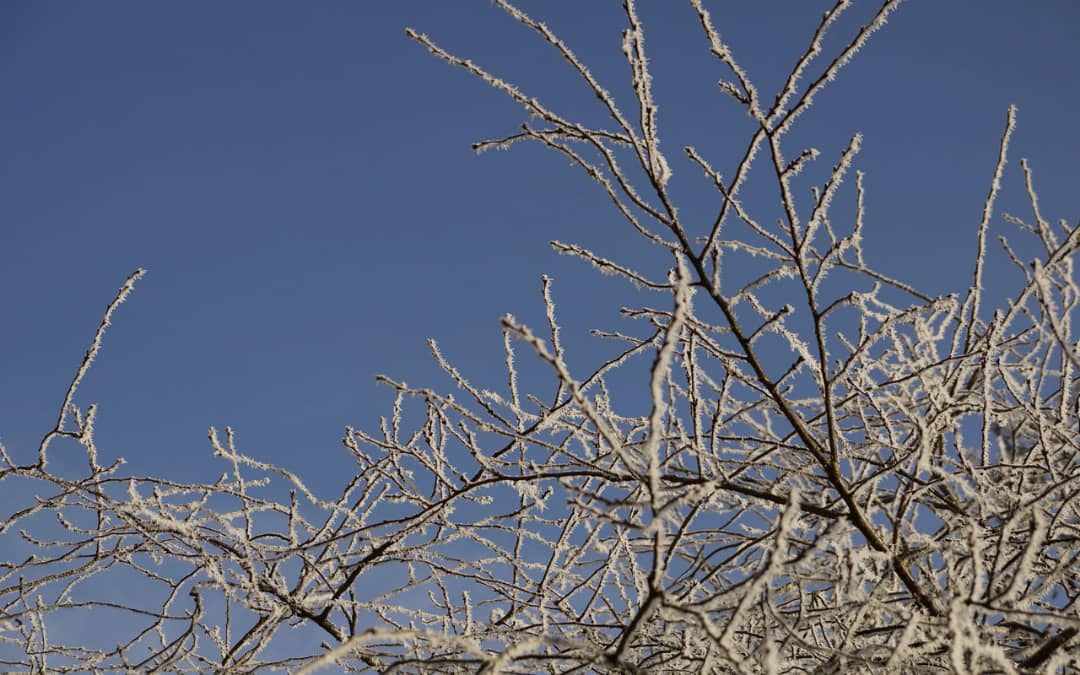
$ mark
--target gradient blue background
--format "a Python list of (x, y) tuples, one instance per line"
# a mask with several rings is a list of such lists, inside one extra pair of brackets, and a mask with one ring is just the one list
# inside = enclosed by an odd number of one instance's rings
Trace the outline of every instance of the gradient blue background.
[[(452, 388), (429, 358), (424, 338), (435, 337), (462, 371), (485, 387), (501, 383), (500, 315), (508, 311), (540, 327), (539, 275), (552, 274), (573, 367), (585, 368), (601, 353), (584, 331), (592, 326), (618, 329), (617, 308), (636, 299), (622, 283), (550, 251), (547, 240), (575, 241), (654, 270), (638, 243), (601, 193), (563, 159), (535, 146), (474, 157), (470, 142), (513, 132), (525, 116), (502, 95), (434, 58), (403, 35), (407, 24), (498, 73), (567, 115), (603, 121), (597, 103), (542, 41), (484, 0), (349, 2), (62, 2), (9, 0), (0, 5), (0, 441), (24, 462), (53, 423), (62, 396), (108, 301), (128, 273), (143, 266), (150, 272), (120, 311), (77, 401), (99, 403), (98, 442), (106, 459), (124, 455), (137, 472), (201, 481), (220, 473), (204, 437), (208, 426), (234, 426), (243, 452), (300, 471), (320, 490), (336, 490), (350, 462), (338, 443), (346, 423), (374, 430), (390, 399), (372, 378), (382, 372), (414, 384)], [(1080, 217), (1077, 116), (1080, 105), (1080, 6), (1071, 0), (909, 0), (823, 95), (791, 142), (814, 140), (827, 171), (852, 133), (866, 134), (857, 167), (867, 171), (867, 261), (934, 293), (963, 291), (970, 279), (975, 233), (1009, 103), (1021, 108), (1000, 208), (1027, 216), (1017, 158), (1031, 158), (1046, 217)], [(726, 175), (732, 172), (749, 130), (746, 117), (712, 85), (727, 74), (711, 59), (688, 3), (644, 0), (640, 8), (655, 69), (663, 140), (675, 170), (674, 191), (697, 222), (716, 211), (716, 196), (677, 150), (685, 143), (697, 144)], [(830, 2), (709, 2), (717, 25), (768, 101)], [(567, 40), (629, 111), (618, 2), (522, 2)], [(875, 8), (859, 2), (827, 45), (828, 59)], [(83, 463), (70, 447), (58, 446), (53, 461)], [(836, 206), (850, 213), (850, 192)]]

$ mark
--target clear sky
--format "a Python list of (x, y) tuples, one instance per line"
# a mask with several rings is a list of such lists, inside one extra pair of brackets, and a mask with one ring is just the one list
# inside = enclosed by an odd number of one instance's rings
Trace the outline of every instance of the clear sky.
[[(244, 452), (297, 470), (317, 485), (338, 487), (345, 454), (338, 444), (345, 424), (374, 429), (390, 398), (372, 380), (377, 372), (448, 390), (423, 341), (434, 336), (465, 374), (487, 387), (499, 385), (499, 318), (505, 311), (540, 324), (539, 275), (553, 275), (572, 366), (592, 363), (589, 327), (618, 329), (617, 308), (635, 299), (622, 285), (551, 251), (546, 242), (554, 237), (632, 259), (641, 249), (600, 192), (561, 159), (532, 146), (474, 157), (470, 142), (513, 132), (525, 118), (505, 97), (432, 57), (403, 34), (407, 24), (487, 67), (562, 111), (600, 120), (598, 104), (538, 39), (485, 0), (322, 2), (115, 1), (94, 3), (6, 0), (0, 14), (0, 441), (24, 459), (55, 420), (57, 407), (105, 306), (128, 273), (141, 266), (150, 272), (119, 312), (78, 402), (99, 402), (98, 443), (106, 457), (126, 456), (136, 471), (198, 481), (213, 477), (206, 427), (233, 425)], [(867, 259), (933, 293), (963, 290), (971, 276), (973, 239), (1009, 103), (1020, 111), (1001, 207), (1026, 215), (1017, 159), (1031, 159), (1047, 217), (1080, 218), (1077, 113), (1080, 108), (1080, 6), (1072, 0), (909, 0), (818, 101), (794, 139), (814, 139), (827, 170), (854, 131), (866, 135), (857, 167), (867, 172)], [(640, 8), (655, 69), (662, 135), (672, 158), (683, 143), (698, 144), (725, 174), (732, 172), (747, 133), (747, 120), (712, 84), (724, 74), (710, 57), (688, 2), (642, 0)], [(830, 2), (709, 2), (716, 24), (768, 100)], [(522, 2), (523, 9), (550, 22), (628, 108), (617, 1)], [(717, 197), (686, 161), (675, 159), (675, 190), (691, 213), (714, 213)], [(863, 1), (827, 46), (835, 50), (875, 8)]]

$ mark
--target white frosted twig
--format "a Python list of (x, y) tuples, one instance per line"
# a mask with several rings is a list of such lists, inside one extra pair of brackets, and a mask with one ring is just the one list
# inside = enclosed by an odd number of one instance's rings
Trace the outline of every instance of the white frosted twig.
[(806, 231), (800, 244), (800, 252), (804, 252), (814, 239), (817, 229), (827, 215), (836, 192), (843, 180), (856, 154), (860, 151), (861, 143), (861, 134), (855, 134), (842, 154), (839, 162), (833, 170), (831, 175), (814, 208), (810, 218), (807, 223)]
[(648, 437), (643, 450), (648, 462), (650, 504), (655, 516), (660, 504), (661, 480), (660, 473), (662, 440), (664, 436), (664, 419), (668, 411), (668, 407), (664, 385), (670, 373), (673, 356), (682, 339), (683, 327), (687, 316), (691, 311), (691, 296), (688, 278), (690, 274), (682, 257), (677, 257), (677, 266), (673, 274), (674, 292), (674, 308), (664, 334), (650, 373), (650, 396), (652, 407), (649, 417)]
[(721, 40), (719, 32), (715, 29), (709, 12), (703, 6), (701, 0), (691, 0), (691, 4), (697, 14), (710, 45), (710, 51), (715, 56), (734, 73), (742, 89), (741, 93), (735, 87), (726, 82), (719, 83), (722, 90), (726, 91), (738, 100), (746, 105), (751, 115), (760, 122), (764, 121), (762, 112), (759, 104), (757, 90), (745, 72), (736, 61), (731, 53), (730, 48)]
[(850, 4), (850, 0), (839, 0), (832, 10), (826, 13), (807, 51), (791, 73), (783, 91), (769, 114), (769, 122), (773, 124), (773, 133), (777, 136), (784, 135), (796, 118), (812, 104), (815, 96), (826, 84), (834, 79), (839, 72), (866, 43), (875, 32), (885, 25), (889, 16), (903, 0), (885, 0), (871, 21), (860, 28), (859, 33), (826, 68), (823, 72), (804, 92), (790, 110), (785, 110), (786, 105), (797, 89), (797, 84), (806, 67), (821, 50), (821, 41), (829, 27)]
[(125, 301), (132, 291), (136, 282), (145, 274), (146, 270), (139, 268), (127, 278), (112, 301), (108, 305), (103, 315), (101, 322), (71, 383), (68, 387), (59, 412), (55, 428), (46, 435), (39, 444), (38, 453), (38, 464), (40, 468), (44, 468), (47, 462), (47, 448), (51, 440), (56, 436), (64, 433), (64, 422), (66, 414), (71, 406), (77, 389), (100, 350), (104, 334), (111, 322), (111, 318), (117, 307)]
[(640, 151), (640, 142), (631, 126), (617, 107), (613, 98), (609, 92), (603, 88), (584, 64), (571, 50), (566, 43), (557, 37), (544, 23), (535, 21), (518, 8), (505, 0), (494, 0), (496, 5), (501, 8), (523, 24), (531, 28), (542, 36), (544, 40), (556, 48), (563, 57), (577, 72), (586, 83), (592, 92), (602, 103), (625, 134), (625, 138), (636, 150)]
[(658, 129), (656, 121), (657, 107), (652, 91), (652, 78), (644, 47), (644, 32), (636, 12), (636, 4), (634, 0), (623, 0), (623, 7), (630, 25), (623, 37), (623, 52), (631, 67), (632, 85), (638, 100), (639, 112), (639, 120), (645, 152), (642, 158), (643, 167), (662, 199), (666, 200), (663, 191), (671, 176), (671, 169), (660, 148)]
[(635, 286), (648, 288), (656, 290), (667, 290), (671, 285), (654, 282), (618, 263), (596, 255), (590, 251), (574, 244), (566, 244), (553, 240), (550, 245), (560, 253), (578, 257), (590, 263), (604, 274), (621, 276), (632, 282)]
[(982, 215), (977, 234), (975, 269), (972, 287), (973, 295), (970, 314), (967, 318), (967, 331), (965, 348), (969, 348), (974, 340), (975, 323), (979, 318), (983, 288), (983, 270), (986, 253), (986, 233), (993, 211), (994, 202), (1000, 189), (1001, 179), (1006, 162), (1009, 144), (1016, 122), (1016, 105), (1008, 108), (1005, 130), (1000, 140), (998, 157), (988, 194), (983, 206)]

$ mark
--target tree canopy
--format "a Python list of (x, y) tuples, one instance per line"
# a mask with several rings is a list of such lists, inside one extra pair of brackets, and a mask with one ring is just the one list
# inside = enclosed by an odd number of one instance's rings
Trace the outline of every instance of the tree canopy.
[[(574, 243), (552, 241), (554, 249), (625, 281), (642, 303), (621, 308), (625, 323), (593, 333), (612, 346), (612, 356), (583, 371), (569, 363), (555, 299), (573, 294), (544, 277), (540, 297), (547, 321), (534, 327), (508, 314), (502, 320), (504, 384), (497, 392), (476, 385), (430, 342), (449, 385), (442, 391), (381, 377), (395, 401), (376, 429), (347, 428), (341, 442), (357, 466), (332, 495), (308, 487), (300, 467), (275, 466), (241, 451), (231, 429), (209, 431), (210, 447), (225, 471), (201, 484), (133, 474), (95, 442), (95, 408), (76, 396), (113, 315), (144, 272), (132, 273), (108, 308), (64, 397), (55, 423), (33, 453), (0, 449), (0, 489), (37, 496), (7, 507), (0, 533), (10, 545), (0, 568), (0, 663), (29, 672), (314, 672), (325, 666), (359, 672), (739, 673), (1074, 672), (1080, 627), (1078, 341), (1071, 329), (1079, 295), (1073, 267), (1080, 227), (1042, 215), (1029, 165), (1006, 177), (1017, 110), (1008, 108), (970, 252), (971, 285), (941, 297), (921, 290), (919, 275), (897, 280), (867, 264), (863, 246), (867, 222), (858, 132), (843, 147), (816, 149), (789, 132), (901, 3), (887, 0), (840, 46), (829, 40), (852, 3), (840, 0), (827, 11), (776, 92), (759, 90), (700, 0), (691, 0), (702, 48), (713, 56), (721, 93), (754, 125), (737, 157), (715, 157), (697, 146), (667, 147), (637, 3), (625, 0), (622, 42), (630, 95), (615, 96), (547, 25), (504, 0), (493, 3), (560, 56), (603, 113), (603, 124), (576, 120), (414, 29), (407, 37), (510, 98), (527, 114), (517, 131), (473, 145), (480, 152), (534, 142), (558, 154), (609, 200), (620, 223), (647, 244), (653, 258), (641, 266)], [(1003, 216), (1012, 233), (993, 240), (997, 196), (1005, 179), (1024, 181), (1031, 213)], [(1013, 266), (1020, 284), (1002, 297), (986, 290), (991, 255)], [(707, 219), (683, 215), (678, 180), (709, 193), (714, 207)], [(55, 444), (73, 442), (85, 451), (85, 469), (75, 476), (49, 463)], [(94, 616), (92, 635), (70, 627)]]

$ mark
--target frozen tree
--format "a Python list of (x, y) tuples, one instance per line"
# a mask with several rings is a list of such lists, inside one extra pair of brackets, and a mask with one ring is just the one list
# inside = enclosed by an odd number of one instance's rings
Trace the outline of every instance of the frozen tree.
[[(617, 355), (586, 372), (568, 366), (549, 278), (541, 285), (547, 325), (531, 327), (508, 315), (502, 321), (506, 378), (499, 392), (476, 387), (430, 343), (452, 394), (380, 378), (397, 398), (375, 430), (346, 429), (343, 442), (358, 468), (334, 494), (318, 494), (295, 473), (241, 453), (230, 431), (210, 430), (210, 446), (226, 471), (201, 485), (130, 475), (94, 442), (94, 406), (78, 407), (75, 396), (113, 313), (142, 272), (133, 274), (109, 308), (49, 430), (34, 453), (0, 448), (0, 491), (30, 497), (0, 521), (7, 559), (0, 563), (0, 668), (36, 672), (312, 672), (325, 668), (372, 672), (739, 673), (1077, 672), (1080, 649), (1080, 464), (1078, 342), (1072, 328), (1079, 296), (1073, 268), (1080, 228), (1042, 216), (1027, 163), (1020, 164), (1032, 212), (1005, 218), (1015, 234), (992, 243), (990, 230), (1017, 113), (1010, 108), (973, 245), (971, 287), (940, 298), (918, 291), (919, 279), (895, 280), (867, 266), (863, 253), (864, 203), (858, 134), (836, 152), (823, 184), (809, 183), (820, 151), (787, 143), (799, 118), (900, 4), (886, 0), (846, 46), (828, 53), (823, 41), (851, 3), (839, 0), (826, 14), (774, 97), (759, 93), (699, 0), (689, 2), (722, 80), (719, 87), (756, 123), (740, 158), (716, 158), (688, 145), (677, 154), (662, 143), (644, 32), (632, 0), (624, 0), (623, 49), (633, 97), (619, 102), (551, 29), (503, 0), (495, 4), (565, 58), (607, 117), (604, 127), (578, 123), (414, 30), (408, 37), (518, 102), (529, 118), (513, 135), (475, 144), (478, 151), (537, 141), (578, 167), (655, 252), (658, 277), (568, 242), (552, 246), (653, 294), (649, 305), (624, 309), (627, 329), (595, 333), (618, 347)], [(684, 220), (670, 188), (674, 169), (712, 184), (717, 214), (708, 223)], [(1007, 297), (990, 297), (983, 282), (991, 255), (1016, 265), (1019, 284)], [(75, 442), (85, 451), (85, 471), (65, 476), (50, 464), (50, 448)], [(778, 202), (763, 205), (741, 199), (751, 169), (774, 186)], [(854, 203), (841, 209), (836, 198), (845, 180)], [(727, 260), (753, 254), (754, 274)]]

